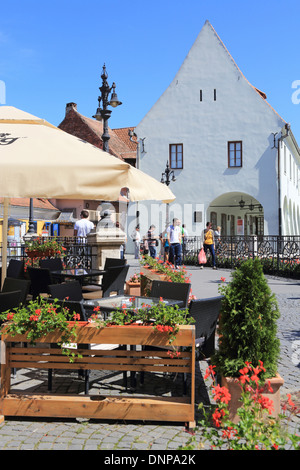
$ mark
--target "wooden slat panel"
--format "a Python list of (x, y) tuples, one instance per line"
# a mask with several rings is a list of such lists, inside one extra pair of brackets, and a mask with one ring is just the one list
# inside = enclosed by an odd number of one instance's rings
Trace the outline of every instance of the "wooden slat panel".
[(82, 417), (98, 419), (119, 419), (136, 420), (171, 421), (175, 422), (184, 421), (194, 421), (194, 406), (188, 403), (188, 400), (184, 398), (157, 397), (151, 398), (112, 397), (101, 397), (71, 396), (34, 395), (28, 396), (8, 395), (3, 401), (3, 414), (9, 416), (31, 416), (48, 417), (51, 409), (51, 417), (62, 417), (69, 418)]
[[(181, 365), (186, 365), (190, 364), (190, 359), (169, 359), (137, 357), (128, 357), (118, 357), (120, 358), (112, 357), (87, 357), (79, 358), (75, 357), (73, 361), (77, 364), (83, 363), (92, 364), (99, 364), (99, 368), (104, 365), (112, 363), (125, 364), (151, 364), (174, 365), (172, 366)], [(13, 355), (11, 362), (11, 366), (14, 367), (16, 362), (28, 362), (32, 363), (37, 362), (46, 364), (54, 362), (59, 363), (65, 363), (69, 364), (70, 362), (68, 357), (58, 356), (38, 356), (30, 355), (26, 356), (22, 355)]]
[(79, 369), (90, 370), (101, 370), (132, 371), (141, 371), (164, 372), (181, 372), (190, 373), (191, 371), (190, 366), (174, 366), (152, 365), (116, 364), (118, 363), (107, 364), (103, 364), (103, 367), (99, 367), (99, 364), (85, 363), (57, 363), (53, 362), (49, 363), (25, 362), (16, 362), (12, 365), (17, 368), (23, 368), (50, 369), (75, 370)]
[[(134, 356), (145, 355), (153, 357), (169, 357), (170, 351), (172, 350), (136, 350), (114, 349), (110, 350), (106, 349), (81, 349), (79, 348), (75, 350), (82, 354), (87, 355), (91, 354), (95, 356), (100, 355), (112, 355), (112, 354), (120, 356), (129, 354)], [(54, 349), (46, 348), (37, 348), (11, 347), (10, 349), (12, 353), (18, 353), (22, 352), (24, 354), (36, 354), (34, 353), (43, 354), (50, 354), (63, 355), (61, 348)], [(179, 356), (191, 357), (191, 352), (189, 351), (182, 351)]]
[[(143, 345), (151, 345), (161, 347), (169, 345), (169, 338), (167, 333), (158, 333), (153, 327), (139, 326), (112, 326), (99, 329), (91, 323), (83, 327), (81, 326), (77, 328), (78, 336), (76, 340), (78, 344), (89, 344), (93, 343), (100, 344), (120, 344)], [(171, 343), (175, 346), (192, 346), (193, 342), (195, 327), (192, 325), (182, 325), (179, 332), (176, 336), (175, 342)], [(55, 332), (38, 339), (38, 343), (55, 343), (59, 342), (60, 338), (59, 332)], [(14, 342), (23, 342), (27, 340), (26, 335), (17, 335), (13, 337), (3, 334), (3, 340)]]

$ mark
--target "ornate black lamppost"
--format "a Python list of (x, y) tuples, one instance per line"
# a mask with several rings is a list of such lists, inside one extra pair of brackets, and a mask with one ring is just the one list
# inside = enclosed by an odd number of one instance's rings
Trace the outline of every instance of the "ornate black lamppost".
[[(161, 181), (161, 183), (168, 185), (166, 186), (169, 186), (171, 181), (175, 182), (176, 180), (175, 175), (173, 170), (170, 170), (170, 168), (168, 163), (167, 161), (165, 170), (162, 174)], [(166, 229), (169, 225), (169, 203), (167, 203), (166, 206)], [(171, 176), (171, 180), (170, 178)]]
[[(102, 137), (103, 143), (103, 150), (109, 153), (109, 146), (108, 142), (110, 138), (108, 130), (108, 120), (110, 117), (112, 111), (107, 108), (109, 105), (115, 108), (123, 103), (118, 100), (117, 94), (115, 92), (116, 84), (113, 82), (112, 86), (110, 87), (107, 81), (108, 75), (106, 71), (106, 66), (104, 64), (101, 76), (102, 82), (102, 86), (98, 88), (102, 94), (98, 97), (98, 107), (96, 113), (93, 117), (99, 121), (103, 120), (103, 133)], [(110, 101), (109, 99), (109, 95), (112, 90)], [(102, 100), (102, 108), (99, 106)]]
[[(167, 162), (165, 170), (163, 174), (162, 172), (161, 183), (167, 184), (165, 185), (169, 186), (170, 182), (173, 181), (175, 182), (176, 180), (175, 175), (173, 170), (170, 170), (168, 162)], [(171, 176), (171, 181), (170, 179)]]

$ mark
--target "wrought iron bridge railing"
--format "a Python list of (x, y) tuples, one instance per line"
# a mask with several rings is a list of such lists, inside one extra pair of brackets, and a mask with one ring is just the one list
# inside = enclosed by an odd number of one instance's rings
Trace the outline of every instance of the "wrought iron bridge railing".
[[(215, 248), (217, 267), (232, 268), (236, 267), (244, 260), (250, 258), (259, 258), (262, 262), (265, 273), (300, 278), (300, 236), (223, 236), (215, 240)], [(203, 244), (202, 237), (186, 237), (183, 251), (183, 262), (187, 265), (198, 264), (198, 254)]]

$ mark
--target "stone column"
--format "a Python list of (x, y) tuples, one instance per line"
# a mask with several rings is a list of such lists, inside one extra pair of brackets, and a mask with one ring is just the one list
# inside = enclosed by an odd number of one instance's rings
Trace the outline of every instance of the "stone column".
[(105, 210), (101, 215), (101, 219), (96, 228), (95, 232), (90, 232), (87, 237), (87, 243), (91, 245), (92, 253), (92, 269), (103, 269), (104, 267), (106, 258), (120, 258), (120, 249), (121, 245), (125, 245), (126, 235), (124, 231), (119, 227), (117, 227), (111, 219), (111, 210)]

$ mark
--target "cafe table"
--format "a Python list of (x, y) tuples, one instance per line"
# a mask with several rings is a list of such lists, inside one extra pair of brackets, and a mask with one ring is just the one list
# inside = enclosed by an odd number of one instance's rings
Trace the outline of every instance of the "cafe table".
[[(133, 311), (137, 309), (149, 306), (149, 308), (159, 303), (161, 299), (153, 297), (134, 296), (126, 295), (117, 295), (109, 297), (96, 299), (83, 300), (83, 305), (90, 308), (100, 307), (100, 312), (106, 316), (108, 316), (112, 312), (119, 309), (123, 309)], [(176, 305), (180, 308), (184, 306), (184, 302), (178, 300), (172, 299), (163, 299), (162, 302), (167, 305), (173, 306)]]
[[(145, 308), (149, 307), (150, 308), (155, 305), (162, 301), (166, 305), (176, 305), (180, 308), (184, 306), (184, 302), (173, 299), (165, 299), (161, 300), (160, 298), (148, 297), (133, 296), (125, 295), (119, 295), (106, 298), (95, 299), (91, 300), (84, 300), (83, 305), (87, 308), (92, 309), (96, 307), (100, 307), (100, 313), (101, 317), (105, 319), (109, 319), (109, 315), (114, 311), (120, 309), (124, 309), (128, 311), (133, 311), (136, 309), (145, 307)], [(136, 376), (134, 372), (130, 372), (130, 380), (131, 388), (135, 390), (136, 384)], [(135, 346), (133, 346), (129, 349), (135, 350)]]
[(75, 279), (79, 281), (81, 285), (82, 285), (85, 279), (88, 279), (93, 277), (97, 277), (103, 275), (108, 271), (104, 270), (90, 269), (78, 268), (72, 268), (70, 269), (66, 269), (51, 271), (51, 275), (56, 278), (61, 279)]

